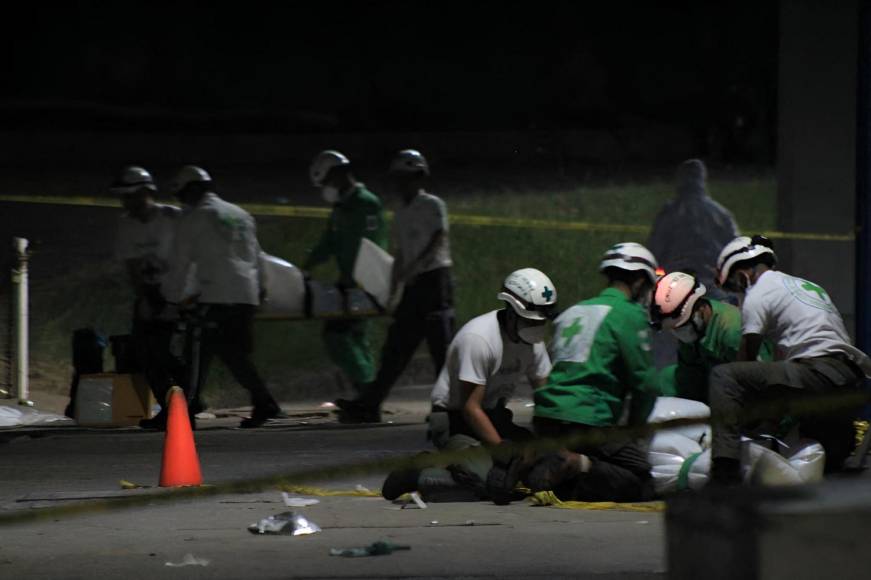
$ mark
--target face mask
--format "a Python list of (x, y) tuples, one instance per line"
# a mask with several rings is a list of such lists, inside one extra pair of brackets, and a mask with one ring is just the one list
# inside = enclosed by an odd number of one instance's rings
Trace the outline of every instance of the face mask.
[(321, 194), (322, 192), (322, 198), (329, 204), (334, 204), (338, 202), (340, 198), (340, 193), (338, 188), (331, 185), (327, 185), (322, 187)]
[(536, 343), (540, 343), (545, 341), (547, 328), (546, 329), (546, 324), (542, 323), (531, 326), (522, 326), (518, 323), (517, 333), (520, 340), (527, 344), (532, 345)]
[(705, 323), (700, 313), (696, 312), (688, 323), (680, 327), (671, 329), (674, 335), (680, 342), (691, 344), (698, 342), (704, 335), (704, 331)]

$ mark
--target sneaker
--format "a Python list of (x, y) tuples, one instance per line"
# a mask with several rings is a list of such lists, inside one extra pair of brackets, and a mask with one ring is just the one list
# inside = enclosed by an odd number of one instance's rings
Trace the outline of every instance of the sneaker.
[(390, 473), (386, 479), (382, 487), (382, 496), (386, 499), (391, 501), (396, 499), (403, 495), (417, 490), (418, 486), (418, 482), (421, 472), (419, 469), (405, 469), (403, 470), (396, 470)]
[(261, 426), (271, 419), (286, 416), (276, 404), (272, 404), (264, 407), (255, 407), (252, 411), (251, 417), (243, 419), (240, 423), (240, 428), (256, 428)]

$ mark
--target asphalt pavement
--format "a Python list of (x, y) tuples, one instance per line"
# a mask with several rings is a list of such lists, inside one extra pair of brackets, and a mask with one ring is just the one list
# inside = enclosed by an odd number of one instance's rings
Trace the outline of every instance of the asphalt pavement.
[[(151, 492), (144, 490), (121, 491), (120, 480), (155, 487), (159, 474), (164, 435), (137, 429), (21, 429), (0, 431), (1, 477), (0, 514), (29, 510), (44, 510), (77, 502), (105, 501), (110, 507), (94, 514), (55, 516), (27, 523), (0, 525), (0, 578), (231, 578), (628, 578), (662, 578), (665, 571), (663, 517), (659, 512), (569, 510), (518, 503), (503, 507), (487, 503), (431, 503), (426, 509), (389, 502), (379, 497), (316, 497), (320, 503), (304, 508), (286, 508), (278, 489), (160, 503), (122, 509), (113, 506), (111, 498)], [(218, 418), (200, 421), (195, 436), (205, 482), (215, 484), (412, 454), (425, 448), (424, 406), (418, 389), (401, 390), (385, 418), (390, 423), (364, 426), (341, 426), (317, 403), (285, 405), (290, 418), (257, 430), (239, 430), (235, 411), (217, 412)], [(263, 536), (251, 534), (246, 528), (259, 519), (291, 509), (304, 515), (323, 529), (308, 536)], [(379, 489), (385, 473), (376, 471), (358, 475), (306, 482), (327, 490)], [(410, 550), (364, 558), (331, 557), (329, 549), (366, 546), (379, 539), (410, 546)], [(523, 400), (513, 403), (520, 421), (528, 420), (529, 409)]]

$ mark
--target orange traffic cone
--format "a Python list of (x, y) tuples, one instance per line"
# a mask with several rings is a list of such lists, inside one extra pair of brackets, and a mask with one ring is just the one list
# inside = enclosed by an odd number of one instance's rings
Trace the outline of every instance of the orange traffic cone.
[(163, 487), (198, 486), (203, 482), (185, 397), (183, 390), (176, 386), (171, 388), (167, 398), (167, 402), (169, 409), (164, 444), (164, 450), (159, 485)]

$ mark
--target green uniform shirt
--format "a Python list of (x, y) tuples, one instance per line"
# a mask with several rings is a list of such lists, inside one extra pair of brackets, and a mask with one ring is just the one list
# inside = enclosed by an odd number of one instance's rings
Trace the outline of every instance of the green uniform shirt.
[[(662, 370), (660, 376), (660, 394), (666, 396), (675, 396), (708, 403), (708, 376), (714, 366), (735, 361), (742, 337), (742, 322), (740, 310), (730, 304), (711, 299), (705, 299), (711, 304), (712, 316), (706, 327), (704, 337), (696, 343), (690, 344), (681, 342), (678, 351), (678, 363)], [(760, 351), (759, 360), (772, 361), (772, 350), (770, 341), (764, 341)]]
[(365, 237), (386, 249), (387, 237), (386, 222), (381, 200), (373, 193), (367, 190), (363, 184), (357, 184), (353, 191), (344, 199), (335, 205), (330, 215), (327, 228), (318, 243), (312, 250), (304, 268), (308, 270), (335, 255), (340, 275), (339, 283), (348, 286), (354, 286), (353, 273), (354, 267), (361, 240)]
[(612, 426), (620, 420), (627, 395), (632, 393), (632, 406), (630, 410), (630, 424), (644, 423), (653, 406), (657, 392), (656, 371), (652, 361), (650, 333), (647, 314), (640, 305), (629, 300), (624, 293), (609, 287), (596, 297), (579, 303), (566, 310), (557, 319), (552, 348), (553, 367), (546, 385), (535, 391), (535, 416), (594, 426)]

